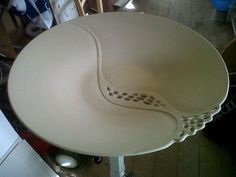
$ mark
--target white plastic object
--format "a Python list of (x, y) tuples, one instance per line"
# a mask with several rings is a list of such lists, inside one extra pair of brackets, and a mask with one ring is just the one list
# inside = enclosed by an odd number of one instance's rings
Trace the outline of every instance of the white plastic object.
[(77, 163), (76, 159), (73, 158), (73, 157), (66, 155), (57, 155), (56, 158), (57, 163), (61, 166), (67, 168), (73, 168), (77, 167), (78, 164)]

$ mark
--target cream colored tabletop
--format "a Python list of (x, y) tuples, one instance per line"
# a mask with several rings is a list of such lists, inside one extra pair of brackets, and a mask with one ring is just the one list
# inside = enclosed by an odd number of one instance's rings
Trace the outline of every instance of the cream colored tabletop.
[(61, 24), (43, 33), (27, 45), (17, 58), (10, 72), (8, 88), (11, 103), (15, 111), (24, 124), (41, 137), (53, 144), (72, 151), (85, 154), (109, 156), (122, 156), (140, 154), (160, 150), (169, 146), (175, 142), (183, 141), (187, 136), (192, 135), (204, 127), (206, 123), (212, 120), (212, 116), (217, 113), (228, 92), (228, 76), (226, 67), (221, 57), (214, 47), (205, 39), (197, 33), (182, 25), (170, 20), (156, 16), (136, 13), (107, 13), (100, 15), (92, 15), (80, 18), (70, 22)]

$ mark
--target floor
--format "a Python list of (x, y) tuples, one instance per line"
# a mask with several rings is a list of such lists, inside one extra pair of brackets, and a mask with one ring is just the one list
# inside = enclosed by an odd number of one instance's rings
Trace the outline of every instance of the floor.
[[(133, 171), (136, 177), (236, 177), (236, 159), (235, 146), (233, 146), (231, 137), (234, 131), (226, 132), (228, 126), (224, 126), (218, 133), (218, 128), (209, 129), (214, 138), (204, 131), (199, 132), (194, 136), (188, 138), (182, 143), (175, 144), (164, 150), (157, 152), (144, 155), (128, 157), (125, 158), (126, 168), (127, 172)], [(207, 39), (221, 52), (225, 47), (233, 38), (233, 31), (230, 23), (216, 23), (214, 20), (215, 12), (209, 0), (132, 0), (128, 7), (132, 8), (135, 7), (135, 9), (122, 8), (118, 11), (137, 11), (166, 17), (179, 22), (189, 27), (198, 32)], [(83, 156), (80, 160), (79, 168), (72, 170), (66, 170), (59, 167), (55, 164), (50, 156), (45, 156), (47, 161), (56, 171), (60, 173), (62, 177), (109, 177), (109, 163), (108, 158), (104, 157), (102, 164), (96, 164), (88, 157)]]
[[(236, 177), (236, 160), (232, 156), (227, 146), (217, 144), (206, 137), (202, 131), (196, 135), (187, 139), (185, 142), (179, 144), (175, 144), (168, 148), (159, 152), (139, 156), (129, 157), (125, 157), (126, 167), (127, 172), (133, 171), (136, 177)], [(101, 165), (91, 164), (88, 166), (81, 168), (81, 176), (86, 177), (109, 177), (109, 172), (108, 160), (107, 157)]]
[[(135, 177), (236, 177), (236, 158), (235, 147), (230, 143), (226, 141), (214, 141), (207, 136), (205, 131), (201, 131), (195, 135), (187, 138), (184, 142), (175, 144), (164, 150), (158, 152), (141, 155), (137, 156), (125, 157), (126, 171), (127, 173), (134, 172)], [(52, 159), (48, 158), (47, 160), (60, 175), (61, 173), (61, 177), (109, 177), (109, 159), (105, 156), (101, 164), (96, 164), (88, 157), (84, 157), (78, 158), (80, 163), (79, 168), (71, 170), (66, 170), (57, 166), (53, 163)]]
[(217, 49), (221, 50), (232, 40), (233, 36), (232, 28), (231, 24), (227, 24), (215, 23), (214, 19), (215, 17), (215, 12), (210, 0), (131, 0), (129, 7), (135, 7), (135, 9), (122, 8), (120, 11), (135, 11), (142, 12), (155, 15), (163, 16), (178, 22), (187, 26), (198, 32), (211, 42)]

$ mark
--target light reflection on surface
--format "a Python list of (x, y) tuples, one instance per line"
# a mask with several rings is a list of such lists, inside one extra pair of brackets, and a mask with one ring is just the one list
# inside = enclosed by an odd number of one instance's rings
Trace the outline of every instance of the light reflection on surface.
[(73, 157), (65, 155), (57, 155), (56, 157), (56, 161), (60, 166), (68, 168), (73, 168), (77, 167), (77, 163), (76, 159), (73, 158)]
[(133, 0), (131, 0), (126, 4), (125, 8), (127, 9), (131, 9), (129, 10), (135, 9), (135, 7), (133, 3)]
[(65, 162), (61, 164), (61, 166), (66, 167), (70, 166), (72, 164), (69, 162)]

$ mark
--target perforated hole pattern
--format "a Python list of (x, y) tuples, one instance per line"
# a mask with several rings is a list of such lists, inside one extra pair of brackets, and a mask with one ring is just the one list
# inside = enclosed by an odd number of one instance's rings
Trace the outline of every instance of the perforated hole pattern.
[(141, 93), (135, 93), (121, 92), (117, 90), (113, 90), (112, 88), (107, 86), (106, 88), (107, 92), (107, 94), (111, 97), (115, 98), (120, 101), (121, 100), (128, 102), (139, 103), (140, 103), (151, 106), (158, 107), (165, 107), (166, 105), (162, 103), (159, 99), (154, 96), (150, 95), (148, 95)]
[[(194, 134), (194, 132), (203, 128), (207, 122), (211, 121), (212, 118), (211, 113), (212, 111), (210, 112), (206, 112), (202, 114), (190, 117), (182, 116), (183, 128), (177, 139), (177, 140), (181, 140), (184, 135), (189, 135)], [(212, 110), (218, 110), (218, 108), (213, 108)]]
[[(141, 93), (137, 93), (119, 92), (121, 91), (111, 89), (111, 87), (106, 87), (107, 93), (109, 97), (112, 97), (120, 101), (122, 100), (127, 102), (136, 103), (141, 103), (147, 106), (158, 107), (166, 107), (166, 105), (162, 103), (160, 99), (152, 95), (148, 95)], [(178, 138), (177, 137), (176, 141), (182, 140), (185, 135), (189, 135), (194, 134), (195, 131), (202, 129), (205, 125), (205, 123), (209, 122), (212, 118), (211, 117), (211, 113), (216, 111), (218, 110), (217, 106), (216, 108), (213, 108), (211, 112), (206, 112), (200, 115), (198, 115), (190, 117), (182, 116), (183, 128), (180, 132)]]

